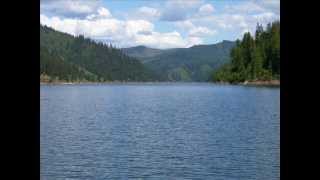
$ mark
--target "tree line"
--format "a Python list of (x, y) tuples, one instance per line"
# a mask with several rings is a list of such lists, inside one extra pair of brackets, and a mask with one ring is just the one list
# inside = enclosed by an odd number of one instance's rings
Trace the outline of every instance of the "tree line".
[(256, 29), (255, 35), (253, 36), (248, 32), (244, 34), (242, 40), (237, 40), (234, 48), (232, 49), (230, 54), (231, 62), (227, 64), (222, 67), (217, 71), (213, 73), (212, 80), (215, 81), (235, 83), (247, 81), (263, 81), (276, 79), (280, 79), (280, 21), (277, 21), (267, 24), (265, 30), (262, 25), (258, 23)]

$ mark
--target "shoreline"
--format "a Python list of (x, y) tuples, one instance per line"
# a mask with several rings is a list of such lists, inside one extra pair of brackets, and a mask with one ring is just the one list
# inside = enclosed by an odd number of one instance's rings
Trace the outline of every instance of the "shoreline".
[(280, 80), (271, 80), (269, 81), (247, 81), (238, 83), (222, 82), (177, 82), (171, 81), (173, 82), (167, 81), (149, 81), (143, 82), (139, 81), (133, 82), (114, 81), (102, 82), (40, 82), (40, 85), (86, 85), (86, 84), (90, 85), (115, 84), (150, 84), (159, 83), (166, 84), (185, 83), (209, 83), (221, 85), (233, 85), (252, 86), (279, 86), (280, 88)]
[(182, 84), (187, 83), (191, 84), (204, 83), (213, 83), (211, 82), (195, 82), (171, 81), (145, 81), (147, 82), (135, 81), (126, 82), (118, 81), (112, 81), (108, 82), (49, 82), (40, 82), (40, 85), (83, 85), (90, 84), (94, 85), (111, 84), (153, 84), (157, 83), (162, 84)]
[(252, 85), (257, 86), (280, 86), (280, 80), (271, 80), (267, 81), (246, 81), (241, 84), (245, 85), (249, 85), (248, 86)]
[(213, 83), (224, 85), (234, 85), (251, 86), (273, 86), (277, 87), (278, 85), (280, 88), (280, 80), (274, 80), (262, 81), (258, 80), (260, 81), (249, 81), (233, 83), (227, 82), (215, 82)]
[(172, 82), (168, 82), (152, 81), (144, 81), (146, 82), (138, 81), (126, 81), (128, 82), (122, 81), (114, 81), (98, 82), (89, 82), (86, 81), (82, 82), (40, 82), (40, 85), (67, 85), (84, 84), (122, 84), (139, 83), (170, 83)]

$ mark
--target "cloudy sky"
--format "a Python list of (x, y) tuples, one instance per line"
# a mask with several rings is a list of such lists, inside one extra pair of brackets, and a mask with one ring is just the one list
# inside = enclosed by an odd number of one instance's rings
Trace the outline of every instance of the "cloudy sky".
[(223, 40), (234, 40), (241, 37), (242, 34), (247, 31), (254, 32), (257, 22), (264, 25), (275, 20), (280, 20), (280, 0), (166, 0), (64, 0), (41, 0), (40, 13), (40, 23), (61, 31), (74, 35), (81, 34), (87, 37), (104, 42), (110, 42), (114, 44), (118, 47), (130, 47), (140, 45), (162, 49), (180, 47), (188, 47), (199, 44), (211, 44), (219, 42)]

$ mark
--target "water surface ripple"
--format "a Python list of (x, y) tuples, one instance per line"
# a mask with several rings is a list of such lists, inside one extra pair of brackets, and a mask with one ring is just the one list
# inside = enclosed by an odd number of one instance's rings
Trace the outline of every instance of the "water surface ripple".
[(272, 180), (279, 179), (280, 153), (280, 93), (279, 88), (232, 86), (201, 83), (179, 84), (119, 84), (97, 85), (41, 85), (41, 127), (40, 131), (41, 151), (41, 178), (46, 180), (67, 179), (188, 179), (242, 180)]

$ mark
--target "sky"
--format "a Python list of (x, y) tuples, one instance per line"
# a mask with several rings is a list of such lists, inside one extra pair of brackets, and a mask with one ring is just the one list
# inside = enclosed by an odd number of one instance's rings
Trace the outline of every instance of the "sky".
[(280, 20), (280, 0), (41, 0), (40, 9), (40, 23), (58, 30), (76, 36), (81, 35), (105, 43), (111, 43), (117, 47), (121, 48), (142, 45), (149, 47), (161, 49), (190, 47), (195, 45), (204, 44), (212, 44), (220, 42), (224, 40), (233, 40), (240, 39), (245, 31), (254, 34), (257, 23), (264, 25), (275, 20)]

